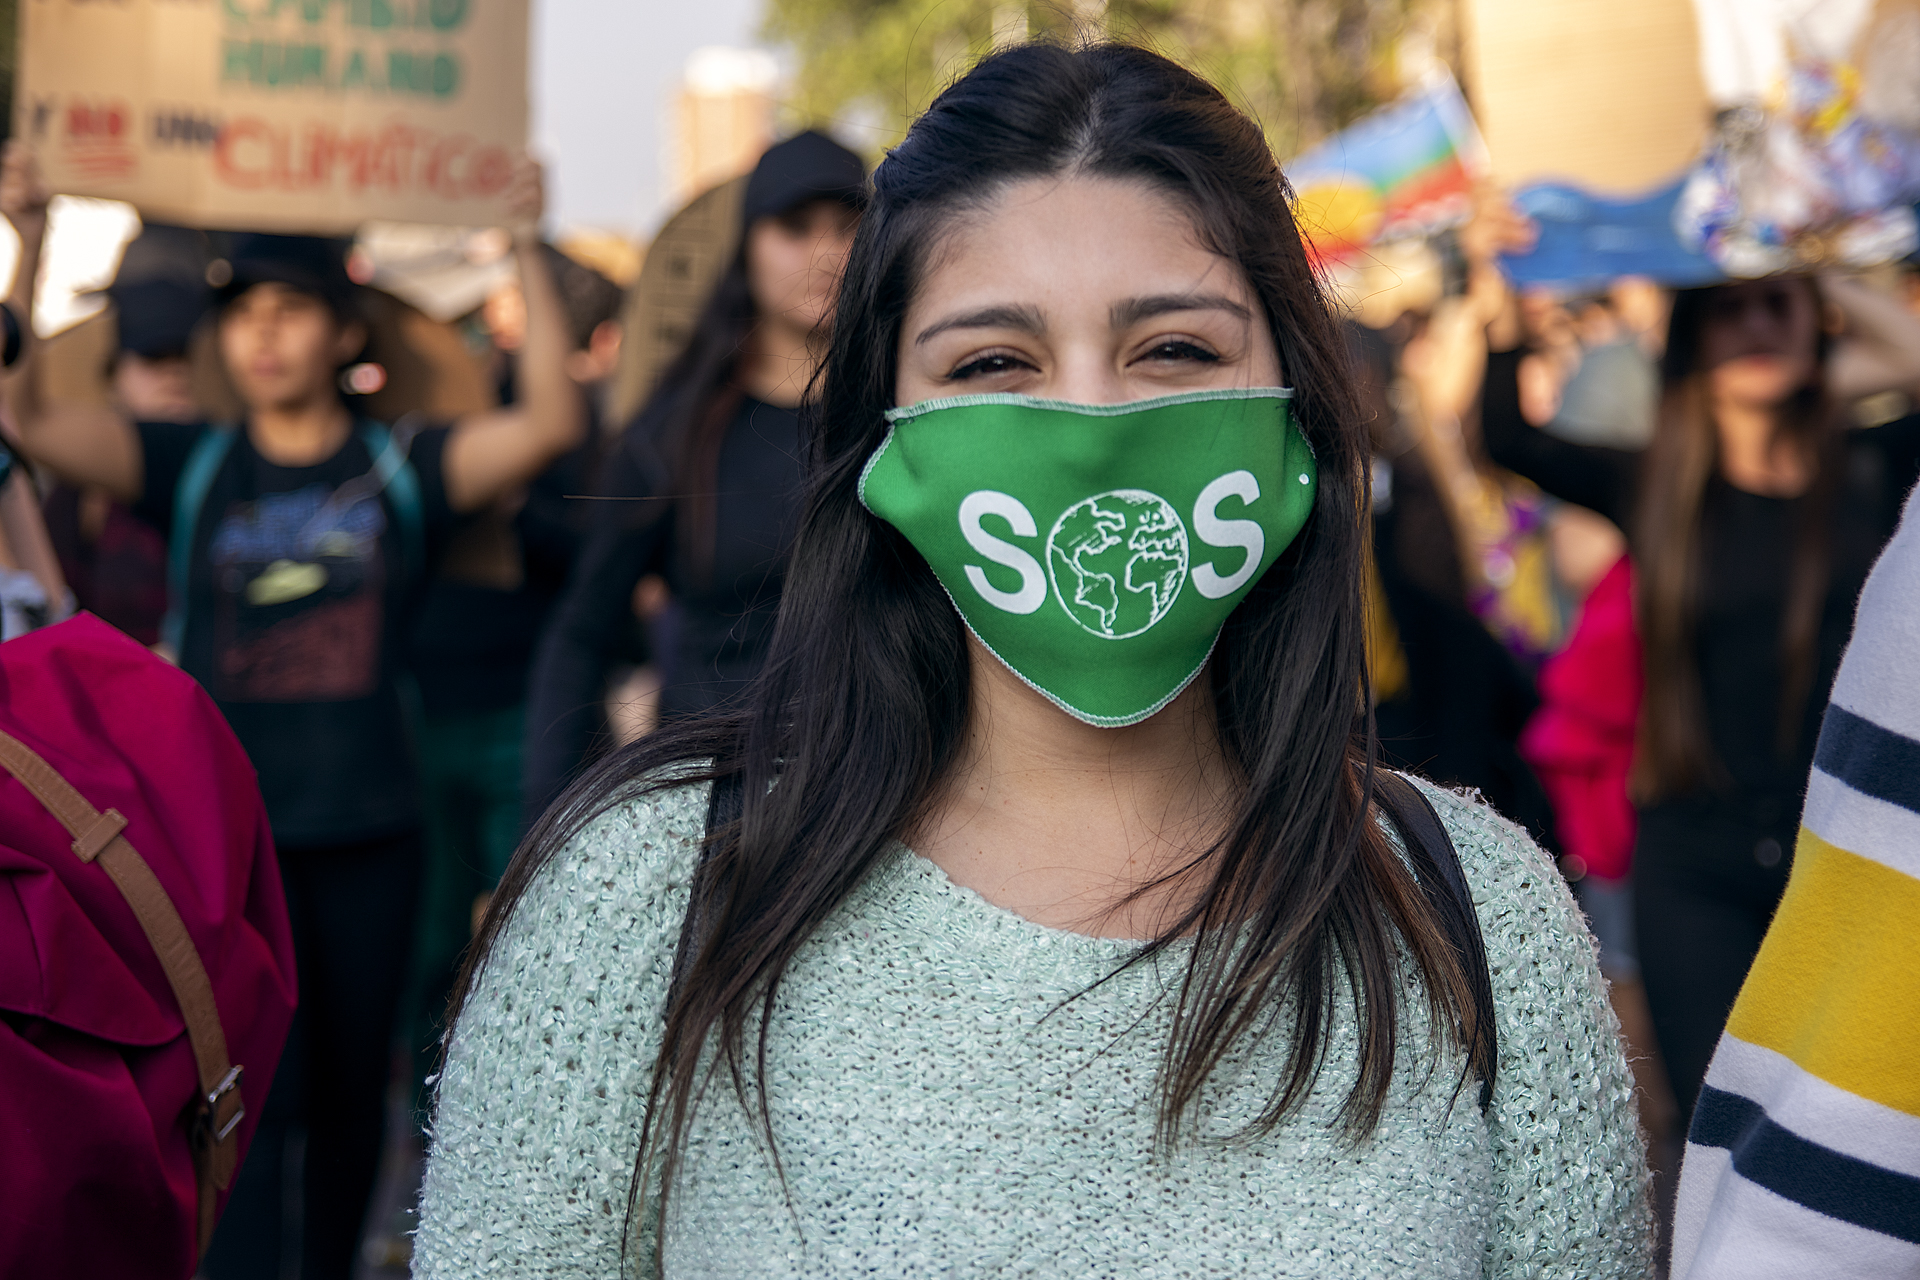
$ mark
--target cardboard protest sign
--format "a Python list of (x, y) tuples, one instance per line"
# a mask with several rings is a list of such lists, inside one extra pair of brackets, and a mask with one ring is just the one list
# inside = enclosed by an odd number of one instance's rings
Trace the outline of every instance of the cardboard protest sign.
[(1683, 179), (1709, 139), (1711, 112), (1700, 67), (1700, 44), (1691, 0), (1465, 0), (1462, 9), (1468, 91), (1488, 145), (1495, 179), (1514, 191), (1515, 205), (1534, 220), (1540, 235), (1533, 253), (1503, 261), (1516, 282), (1591, 289), (1619, 275), (1642, 275), (1679, 287), (1719, 278), (1717, 267), (1681, 244), (1672, 217)]
[(688, 344), (702, 309), (739, 248), (740, 214), (748, 177), (742, 175), (704, 192), (675, 213), (653, 240), (637, 280), (630, 290), (621, 316), (624, 332), (619, 362), (608, 401), (607, 421), (616, 427), (624, 426), (645, 404), (669, 364)]
[(1707, 138), (1711, 113), (1703, 80), (1693, 3), (1685, 0), (1468, 0), (1462, 6), (1468, 91), (1499, 182), (1510, 187), (1540, 180), (1564, 183), (1607, 198), (1638, 198), (1677, 179), (1698, 155)]
[(1429, 231), (1463, 221), (1470, 211), (1473, 181), (1486, 172), (1485, 149), (1466, 103), (1452, 78), (1442, 73), (1389, 105), (1338, 132), (1284, 167), (1297, 193), (1296, 217), (1316, 256), (1325, 262), (1342, 262), (1371, 243)]
[(369, 219), (465, 225), (498, 224), (515, 157), (526, 145), (528, 0), (86, 0), (22, 0), (15, 133), (33, 143), (55, 191), (130, 201), (150, 218), (196, 226), (315, 232), (346, 231)]

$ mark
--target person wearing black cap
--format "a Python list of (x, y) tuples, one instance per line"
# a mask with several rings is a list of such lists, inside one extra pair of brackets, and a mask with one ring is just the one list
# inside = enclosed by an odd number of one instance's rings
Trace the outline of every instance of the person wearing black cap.
[[(515, 179), (516, 240), (529, 312), (518, 405), (433, 428), (358, 420), (342, 396), (341, 377), (368, 341), (339, 242), (305, 237), (238, 235), (217, 288), (220, 357), (248, 412), (239, 426), (139, 421), (113, 408), (49, 401), (32, 350), (4, 390), (25, 451), (72, 483), (103, 487), (169, 533), (170, 635), (182, 667), (204, 684), (228, 718), (256, 768), (280, 856), (300, 972), (299, 1013), (268, 1098), (251, 1071), (241, 1085), (249, 1108), (264, 1105), (265, 1117), (205, 1265), (212, 1280), (280, 1272), (282, 1147), (291, 1128), (306, 1127), (302, 1252), (307, 1279), (348, 1276), (379, 1160), (395, 1013), (406, 974), (421, 864), (418, 796), (404, 713), (402, 655), (408, 619), (438, 552), (459, 520), (523, 483), (580, 440), (585, 419), (566, 370), (566, 323), (536, 236), (542, 201), (539, 168), (527, 161)], [(27, 320), (48, 199), (30, 149), (12, 141), (0, 170), (0, 208), (22, 236), (21, 266), (11, 302)]]
[(671, 718), (711, 708), (743, 687), (763, 663), (779, 602), (784, 556), (798, 513), (804, 450), (797, 408), (818, 364), (838, 279), (866, 193), (865, 165), (855, 153), (811, 130), (769, 148), (750, 176), (744, 194), (738, 252), (707, 302), (690, 339), (625, 434), (603, 477), (595, 527), (537, 655), (528, 708), (525, 791), (529, 818), (538, 816), (585, 759), (606, 727), (601, 709), (606, 665), (632, 631), (634, 587), (649, 574), (663, 576), (674, 599), (673, 626), (655, 659), (663, 678), (660, 713)]
[(137, 420), (189, 422), (202, 416), (194, 394), (189, 350), (195, 328), (212, 303), (206, 286), (172, 278), (113, 283), (105, 292), (113, 308), (117, 337), (117, 352), (108, 372), (114, 400)]
[[(175, 227), (148, 227), (129, 249), (114, 282), (106, 289), (117, 343), (105, 371), (110, 398), (118, 409), (133, 421), (195, 423), (206, 417), (196, 400), (189, 351), (195, 330), (213, 302), (204, 275), (203, 236)], [(45, 496), (45, 517), (48, 531), (77, 604), (149, 646), (158, 643), (166, 607), (166, 552), (163, 534), (103, 489), (58, 483)], [(156, 273), (134, 250), (151, 240), (175, 252)]]

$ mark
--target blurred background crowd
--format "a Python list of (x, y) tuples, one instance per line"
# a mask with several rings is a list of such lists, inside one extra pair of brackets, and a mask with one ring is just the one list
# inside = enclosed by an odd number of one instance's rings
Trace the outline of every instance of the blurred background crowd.
[[(474, 422), (563, 387), (578, 422), (485, 501), (434, 527), (395, 663), (416, 782), (399, 823), (305, 839), (291, 808), (273, 814), (282, 846), (336, 845), (418, 829), (407, 876), (375, 889), (406, 908), (375, 913), (351, 890), (316, 886), (301, 953), (380, 927), (383, 972), (354, 976), (323, 1036), (368, 1042), (390, 1119), (333, 1166), (300, 1155), (316, 1114), (290, 1105), (272, 1195), (295, 1204), (302, 1178), (345, 1186), (345, 1203), (306, 1212), (362, 1275), (401, 1274), (446, 991), (492, 887), (527, 827), (598, 752), (737, 693), (768, 648), (805, 456), (801, 408), (869, 169), (940, 85), (998, 42), (1097, 30), (1149, 42), (1215, 78), (1268, 128), (1349, 339), (1373, 427), (1370, 706), (1391, 763), (1479, 793), (1549, 850), (1589, 916), (1631, 1054), (1660, 1193), (1670, 1197), (1689, 1111), (1730, 1008), (1785, 885), (1818, 725), (1862, 583), (1920, 470), (1920, 5), (1849, 0), (1714, 5), (1683, 0), (1079, 0), (733, 0), (697, 7), (544, 0), (533, 7), (535, 143), (547, 162), (546, 240), (527, 254), (502, 230), (373, 220), (350, 234), (267, 243), (238, 221), (190, 228), (96, 196), (56, 194), (44, 229), (5, 251), (32, 271), (13, 291), (37, 338), (41, 400), (110, 409), (139, 426), (151, 489), (166, 425), (235, 421), (249, 411), (212, 332), (237, 277), (343, 295), (367, 339), (338, 376), (355, 415), (390, 424)], [(0, 504), (0, 599), (8, 638), (85, 608), (147, 645), (168, 648), (174, 500), (89, 480), (8, 424), (15, 457)], [(34, 154), (10, 154), (11, 213), (37, 214)], [(308, 731), (263, 723), (247, 744)]]

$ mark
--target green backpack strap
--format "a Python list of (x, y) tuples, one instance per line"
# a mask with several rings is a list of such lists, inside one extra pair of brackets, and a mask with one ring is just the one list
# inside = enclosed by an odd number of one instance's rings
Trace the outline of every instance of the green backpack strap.
[[(239, 431), (235, 423), (213, 426), (197, 440), (189, 454), (176, 489), (168, 554), (168, 610), (161, 627), (161, 637), (179, 661), (184, 640), (194, 537), (208, 492)], [(374, 460), (374, 469), (398, 522), (402, 545), (403, 571), (409, 584), (417, 582), (425, 569), (424, 515), (417, 473), (385, 425), (370, 422), (362, 424), (358, 434)]]
[(360, 437), (374, 460), (374, 473), (378, 476), (399, 525), (403, 555), (403, 571), (410, 587), (418, 583), (424, 574), (426, 561), (423, 505), (417, 472), (388, 427), (376, 422), (364, 422), (359, 429)]
[(194, 538), (205, 501), (214, 479), (230, 451), (238, 430), (234, 423), (212, 425), (191, 448), (175, 490), (168, 553), (168, 607), (161, 626), (161, 637), (178, 663), (182, 661)]
[[(426, 568), (424, 514), (417, 472), (406, 452), (412, 433), (403, 433), (402, 440), (396, 440), (391, 429), (377, 422), (362, 422), (358, 433), (374, 461), (373, 471), (387, 496), (401, 534), (404, 581), (409, 592), (422, 585)], [(425, 713), (417, 682), (412, 671), (402, 662), (392, 675), (401, 704), (402, 721), (411, 751), (417, 759), (421, 750), (419, 738)]]

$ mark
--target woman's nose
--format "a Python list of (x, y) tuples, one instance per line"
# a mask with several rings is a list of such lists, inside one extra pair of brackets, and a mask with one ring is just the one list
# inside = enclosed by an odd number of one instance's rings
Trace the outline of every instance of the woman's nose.
[(1779, 325), (1779, 318), (1766, 302), (1755, 300), (1744, 305), (1740, 314), (1741, 327), (1751, 334), (1758, 335), (1771, 334)]
[(1083, 404), (1107, 404), (1122, 403), (1135, 397), (1129, 393), (1124, 379), (1107, 351), (1087, 348), (1062, 352), (1042, 393), (1043, 397)]

